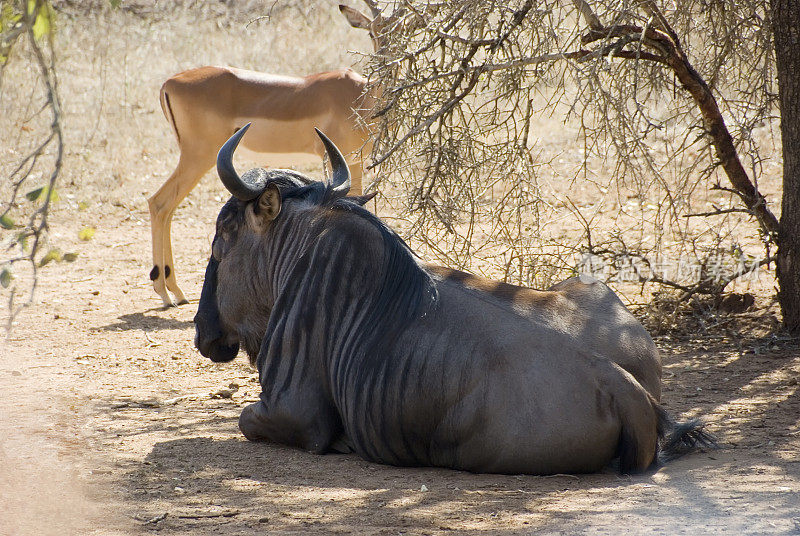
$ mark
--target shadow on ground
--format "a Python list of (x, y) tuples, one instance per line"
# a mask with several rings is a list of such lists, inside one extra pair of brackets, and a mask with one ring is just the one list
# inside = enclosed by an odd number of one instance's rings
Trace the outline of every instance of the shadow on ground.
[[(610, 471), (589, 475), (556, 475), (551, 477), (482, 475), (432, 468), (399, 468), (369, 463), (353, 455), (316, 455), (272, 444), (247, 442), (238, 432), (236, 421), (243, 402), (207, 400), (160, 408), (124, 408), (116, 418), (124, 438), (148, 433), (155, 439), (144, 461), (127, 466), (122, 485), (146, 522), (167, 513), (165, 518), (141, 527), (169, 533), (234, 534), (259, 531), (281, 534), (527, 534), (533, 531), (617, 534), (620, 526), (641, 528), (632, 533), (787, 533), (800, 527), (800, 518), (795, 512), (799, 494), (800, 463), (789, 456), (797, 448), (800, 393), (796, 380), (800, 359), (792, 350), (782, 347), (775, 352), (755, 353), (732, 345), (709, 348), (691, 343), (666, 349), (664, 402), (676, 416), (703, 416), (725, 446), (722, 450), (688, 455), (646, 475), (622, 476)], [(753, 505), (760, 505), (758, 514), (752, 513)]]
[[(654, 474), (625, 477), (609, 472), (591, 475), (540, 477), (530, 476), (482, 475), (432, 468), (398, 468), (368, 463), (352, 455), (315, 455), (277, 445), (248, 442), (242, 438), (193, 437), (156, 443), (141, 469), (131, 474), (131, 483), (158, 499), (164, 510), (176, 514), (162, 528), (179, 530), (206, 530), (213, 526), (224, 534), (261, 527), (280, 533), (396, 533), (411, 530), (411, 534), (466, 533), (516, 534), (543, 527), (560, 532), (583, 532), (608, 523), (612, 527), (614, 518), (646, 517), (648, 525), (661, 527), (666, 531), (702, 520), (706, 529), (725, 527), (734, 507), (688, 475), (710, 471), (729, 471), (735, 460), (732, 453), (697, 454), (669, 465)], [(211, 516), (221, 512), (229, 517), (187, 518), (185, 512)], [(774, 500), (766, 496), (760, 498), (750, 495), (749, 500)]]
[[(185, 330), (194, 328), (194, 322), (148, 315), (141, 312), (120, 315), (115, 322), (102, 326), (92, 328), (92, 331), (119, 331), (142, 330), (148, 331), (163, 330)], [(163, 309), (151, 309), (150, 311), (157, 311)]]

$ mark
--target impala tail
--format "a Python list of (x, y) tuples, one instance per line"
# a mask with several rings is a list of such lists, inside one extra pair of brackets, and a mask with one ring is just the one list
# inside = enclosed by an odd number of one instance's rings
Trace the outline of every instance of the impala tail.
[(160, 101), (163, 112), (167, 120), (172, 127), (174, 131), (177, 140), (180, 142), (180, 135), (178, 131), (171, 105), (169, 96), (166, 90), (166, 81), (162, 86), (160, 92)]

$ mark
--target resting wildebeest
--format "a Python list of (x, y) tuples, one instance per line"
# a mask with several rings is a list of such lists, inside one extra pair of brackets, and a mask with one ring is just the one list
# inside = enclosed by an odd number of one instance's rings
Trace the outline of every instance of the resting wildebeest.
[(575, 278), (536, 298), (514, 299), (518, 287), (486, 289), (477, 277), (419, 264), (406, 244), (378, 218), (362, 207), (367, 197), (347, 197), (350, 175), (340, 151), (320, 133), (333, 167), (331, 183), (314, 182), (293, 171), (254, 169), (240, 178), (232, 166), (232, 155), (245, 129), (240, 130), (221, 148), (217, 165), (221, 180), (233, 195), (220, 212), (197, 315), (195, 343), (201, 353), (215, 361), (233, 360), (241, 343), (258, 369), (262, 391), (259, 401), (244, 408), (238, 425), (249, 440), (271, 440), (319, 453), (352, 450), (368, 460), (397, 465), (430, 465), (480, 472), (548, 474), (597, 471), (617, 458), (621, 472), (643, 471), (654, 463), (662, 437), (669, 456), (685, 445), (710, 439), (695, 422), (677, 426), (658, 405), (660, 365), (651, 340), (608, 288), (598, 282)]

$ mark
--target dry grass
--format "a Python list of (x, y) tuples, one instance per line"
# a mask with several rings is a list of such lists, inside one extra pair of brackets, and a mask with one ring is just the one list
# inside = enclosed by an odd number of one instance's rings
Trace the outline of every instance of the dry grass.
[[(368, 35), (350, 28), (332, 3), (300, 2), (295, 7), (281, 9), (278, 2), (271, 17), (248, 24), (251, 19), (268, 14), (272, 2), (230, 2), (227, 7), (219, 3), (183, 3), (173, 8), (171, 3), (144, 3), (117, 10), (87, 6), (65, 3), (59, 13), (56, 43), (67, 147), (67, 158), (60, 188), (75, 198), (100, 203), (120, 203), (141, 209), (144, 198), (168, 176), (177, 161), (177, 147), (158, 103), (158, 90), (166, 78), (182, 70), (203, 65), (228, 65), (263, 71), (299, 75), (352, 65), (355, 59), (347, 50), (369, 50)], [(30, 94), (37, 74), (26, 69), (25, 61), (14, 62), (0, 94), (0, 145), (8, 152), (0, 165), (0, 173), (7, 176), (10, 152), (22, 152), (35, 133)], [(74, 208), (67, 199), (61, 208)]]
[[(158, 103), (159, 87), (169, 76), (186, 69), (204, 65), (228, 65), (263, 71), (297, 75), (350, 66), (357, 60), (349, 50), (370, 50), (368, 34), (351, 29), (334, 4), (308, 1), (290, 2), (126, 2), (118, 9), (111, 9), (106, 1), (89, 2), (55, 2), (58, 10), (55, 39), (65, 139), (64, 167), (57, 185), (60, 200), (53, 209), (54, 215), (80, 212), (87, 226), (97, 226), (90, 214), (102, 212), (109, 203), (129, 208), (131, 217), (142, 221), (143, 231), (148, 222), (146, 200), (171, 173), (178, 159), (177, 144)], [(0, 177), (7, 178), (22, 157), (38, 144), (50, 118), (38, 112), (41, 101), (38, 73), (25, 46), (19, 46), (5, 73), (0, 91)], [(38, 167), (22, 188), (22, 194), (44, 184), (48, 175)], [(24, 221), (34, 206), (23, 199), (9, 214), (18, 222)], [(33, 275), (21, 265), (14, 267), (18, 285), (24, 289)], [(56, 227), (49, 237), (49, 246), (66, 250), (67, 245)], [(197, 189), (222, 193), (219, 183), (208, 179)], [(195, 224), (198, 233), (207, 234), (213, 225), (212, 220)], [(0, 197), (9, 199), (10, 181), (0, 182)], [(41, 158), (46, 163), (53, 159), (52, 149)], [(176, 220), (183, 218), (179, 209)], [(10, 249), (0, 255), (13, 254)]]
[[(676, 413), (706, 416), (724, 442), (737, 443), (723, 451), (688, 457), (653, 474), (622, 478), (614, 474), (547, 478), (469, 474), (435, 469), (392, 468), (369, 463), (352, 456), (315, 456), (292, 449), (244, 441), (235, 427), (240, 408), (258, 395), (257, 374), (241, 359), (224, 366), (199, 358), (192, 346), (194, 305), (163, 311), (146, 275), (151, 265), (146, 197), (162, 184), (178, 159), (177, 148), (157, 101), (158, 88), (165, 78), (185, 68), (215, 63), (297, 74), (354, 64), (348, 50), (370, 51), (368, 36), (349, 28), (332, 4), (292, 3), (316, 8), (306, 19), (294, 6), (275, 13), (273, 20), (244, 26), (273, 2), (125, 2), (126, 9), (113, 11), (101, 0), (89, 4), (77, 0), (62, 3), (57, 39), (67, 142), (66, 162), (52, 222), (52, 242), (81, 254), (75, 264), (54, 264), (44, 269), (39, 303), (24, 314), (0, 352), (0, 485), (0, 534), (61, 534), (77, 524), (79, 534), (109, 535), (150, 533), (193, 534), (291, 533), (296, 534), (527, 534), (532, 531), (605, 533), (789, 533), (797, 527), (798, 465), (798, 362), (796, 346), (763, 335), (763, 322), (749, 339), (719, 336), (680, 340), (672, 335), (658, 340), (665, 362), (665, 400)], [(589, 179), (611, 177), (613, 165), (595, 158), (586, 163), (592, 176), (582, 176), (583, 157), (574, 128), (554, 116), (539, 116), (532, 128), (542, 150), (537, 176), (539, 188), (598, 212), (598, 225), (613, 229), (612, 209), (632, 200), (600, 189)], [(177, 212), (174, 227), (178, 270), (190, 300), (198, 298), (215, 216), (226, 194), (215, 178), (207, 177)], [(34, 79), (17, 61), (0, 91), (0, 178), (39, 128), (30, 94)], [(577, 241), (582, 227), (563, 202), (554, 202), (542, 227), (554, 235)], [(230, 400), (209, 397), (234, 381), (241, 387)], [(85, 224), (98, 227), (93, 241), (81, 243), (76, 234)], [(767, 193), (776, 196), (780, 166), (770, 167)], [(392, 216), (385, 205), (377, 205), (381, 216)], [(672, 329), (682, 318), (668, 317)], [(643, 301), (632, 286), (629, 295)], [(232, 517), (212, 517), (224, 510)]]
[[(177, 161), (177, 146), (158, 105), (158, 88), (167, 77), (181, 70), (207, 64), (218, 64), (297, 75), (352, 65), (362, 57), (348, 51), (370, 51), (369, 36), (348, 26), (333, 3), (237, 1), (224, 4), (213, 2), (126, 2), (116, 11), (99, 0), (89, 3), (61, 1), (56, 42), (66, 137), (66, 161), (60, 182), (61, 200), (55, 211), (75, 211), (82, 201), (94, 212), (111, 203), (126, 206), (134, 217), (148, 223), (145, 199), (166, 179)], [(587, 154), (575, 122), (564, 122), (565, 110), (538, 113), (529, 130), (537, 164), (534, 172), (523, 180), (542, 200), (528, 216), (530, 233), (523, 238), (527, 258), (509, 258), (507, 245), (487, 243), (484, 251), (463, 263), (469, 268), (489, 276), (542, 286), (565, 276), (563, 256), (575, 257), (575, 250), (585, 241), (586, 225), (578, 214), (587, 219), (595, 237), (612, 237), (617, 230), (634, 228), (660, 211), (663, 193), (655, 185), (641, 184), (610, 188), (615, 171), (615, 162)], [(27, 70), (24, 60), (13, 63), (0, 93), (0, 108), (9, 113), (0, 114), (0, 145), (6, 156), (0, 162), (0, 176), (6, 176), (15, 159), (32, 143), (42, 120), (35, 113), (36, 100), (31, 94), (36, 74)], [(753, 131), (753, 138), (767, 156), (760, 186), (773, 202), (779, 198), (781, 168), (772, 124)], [(391, 170), (383, 169), (387, 199), (375, 207), (428, 258), (447, 261), (430, 246), (424, 247), (405, 220), (393, 218), (401, 209), (392, 199)], [(758, 253), (756, 227), (736, 220), (722, 231), (753, 253)], [(649, 302), (649, 288), (612, 281), (631, 303)], [(728, 194), (698, 190), (691, 199), (696, 208), (727, 203)], [(209, 197), (224, 197), (215, 179), (206, 179), (186, 203)], [(771, 273), (736, 288), (770, 294), (774, 281)], [(487, 242), (498, 234), (488, 219), (475, 228), (476, 238)], [(508, 192), (509, 185), (498, 185), (484, 199), (490, 206)], [(645, 244), (660, 230), (651, 226), (640, 231), (638, 239)], [(543, 110), (545, 102), (553, 96), (543, 89), (533, 108)], [(196, 223), (197, 233), (208, 234), (211, 221)], [(663, 133), (660, 147), (667, 147), (671, 133)], [(284, 165), (293, 163), (285, 159), (272, 162)], [(441, 240), (448, 241), (447, 231), (442, 229)], [(708, 226), (697, 218), (692, 224)], [(309, 169), (308, 159), (300, 166)], [(179, 208), (176, 221), (183, 217)]]

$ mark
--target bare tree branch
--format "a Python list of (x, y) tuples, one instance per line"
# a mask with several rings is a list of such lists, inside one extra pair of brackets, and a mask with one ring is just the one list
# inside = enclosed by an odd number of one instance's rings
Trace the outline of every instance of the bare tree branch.
[[(442, 5), (423, 27), (389, 36), (392, 52), (374, 62), (369, 76), (383, 88), (373, 158), (386, 201), (402, 214), (404, 234), (441, 262), (475, 269), (526, 284), (543, 284), (574, 271), (578, 260), (591, 248), (635, 254), (653, 262), (667, 253), (698, 266), (711, 254), (738, 262), (743, 247), (751, 258), (775, 239), (775, 218), (757, 187), (762, 158), (752, 129), (774, 124), (774, 98), (769, 50), (769, 32), (763, 29), (758, 1), (724, 10), (695, 0), (682, 0), (678, 8), (664, 15), (653, 2), (624, 4), (588, 0), (527, 2), (473, 2), (458, 0)], [(535, 127), (546, 116), (576, 126), (577, 138), (554, 152), (549, 127)], [(682, 290), (698, 288), (702, 281), (692, 274), (679, 279), (657, 276), (649, 281)], [(582, 222), (601, 226), (577, 241), (566, 230)], [(570, 203), (571, 187), (596, 192)], [(603, 219), (583, 215), (607, 211), (611, 206), (614, 214)], [(731, 187), (714, 189), (723, 173)], [(538, 174), (545, 168), (549, 178), (544, 190)], [(745, 155), (752, 169), (748, 175), (741, 155)], [(564, 217), (565, 202), (575, 218)], [(409, 2), (424, 11), (425, 1)], [(537, 145), (537, 135), (550, 146)], [(575, 162), (572, 172), (563, 162)], [(760, 234), (749, 216), (755, 216)]]
[[(32, 209), (25, 224), (8, 243), (5, 248), (17, 250), (19, 254), (1, 262), (3, 286), (9, 289), (8, 305), (9, 313), (7, 329), (11, 329), (15, 317), (22, 309), (33, 301), (38, 283), (38, 273), (42, 248), (46, 242), (49, 229), (48, 217), (55, 192), (55, 186), (63, 164), (63, 135), (61, 121), (61, 110), (55, 66), (55, 58), (51, 31), (47, 31), (41, 36), (35, 35), (34, 26), (40, 16), (49, 17), (44, 23), (50, 24), (51, 8), (47, 0), (37, 0), (33, 2), (20, 1), (17, 8), (19, 16), (18, 25), (13, 28), (13, 34), (28, 36), (25, 43), (29, 47), (40, 74), (41, 85), (44, 95), (42, 110), (49, 110), (51, 115), (48, 130), (40, 143), (21, 160), (11, 173), (8, 180), (12, 185), (0, 218), (10, 227), (10, 214), (18, 205), (16, 200), (22, 187), (30, 182), (34, 169), (42, 168), (49, 175), (46, 184), (33, 192), (42, 192), (30, 199), (32, 203), (39, 202), (39, 206)], [(11, 268), (18, 263), (28, 264), (30, 280), (13, 283)], [(16, 299), (22, 294), (25, 286), (26, 299), (18, 304)], [(0, 71), (0, 82), (5, 71), (6, 62)], [(41, 158), (46, 155), (48, 163), (42, 164)], [(2, 39), (4, 43), (8, 42), (4, 33)]]
[(594, 30), (601, 30), (603, 26), (599, 19), (595, 14), (586, 0), (574, 0), (574, 3), (587, 25)]

